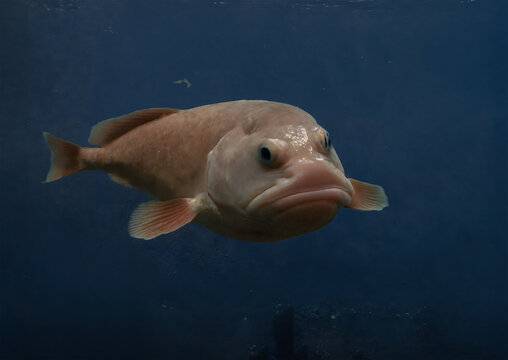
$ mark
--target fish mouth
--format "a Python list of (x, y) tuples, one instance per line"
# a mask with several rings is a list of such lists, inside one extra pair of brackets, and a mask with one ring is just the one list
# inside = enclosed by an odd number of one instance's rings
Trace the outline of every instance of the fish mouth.
[(336, 185), (324, 186), (313, 188), (299, 189), (289, 188), (285, 191), (281, 188), (283, 184), (277, 184), (265, 190), (253, 198), (246, 207), (247, 212), (257, 211), (258, 209), (268, 207), (279, 210), (283, 210), (295, 206), (307, 203), (320, 201), (337, 203), (344, 207), (351, 203), (351, 196), (348, 191)]
[(306, 203), (318, 201), (327, 201), (342, 204), (347, 204), (351, 203), (351, 196), (344, 190), (338, 187), (329, 187), (327, 188), (323, 188), (307, 191), (301, 191), (286, 195), (274, 200), (268, 204), (264, 204), (280, 209), (284, 209)]

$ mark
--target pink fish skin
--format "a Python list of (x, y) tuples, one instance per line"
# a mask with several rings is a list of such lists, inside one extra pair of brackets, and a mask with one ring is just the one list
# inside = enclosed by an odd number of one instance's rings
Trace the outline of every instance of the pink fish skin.
[(257, 242), (269, 242), (295, 237), (318, 229), (329, 223), (342, 207), (364, 210), (380, 210), (389, 205), (382, 187), (348, 178), (325, 130), (319, 126), (313, 117), (301, 109), (287, 104), (258, 100), (242, 100), (202, 106), (186, 110), (163, 108), (147, 109), (104, 121), (93, 127), (88, 142), (101, 147), (83, 148), (45, 133), (45, 138), (52, 152), (52, 160), (46, 183), (85, 170), (103, 170), (117, 183), (147, 192), (158, 200), (140, 204), (130, 217), (129, 234), (135, 238), (149, 239), (171, 232), (190, 222), (197, 222), (226, 237)]

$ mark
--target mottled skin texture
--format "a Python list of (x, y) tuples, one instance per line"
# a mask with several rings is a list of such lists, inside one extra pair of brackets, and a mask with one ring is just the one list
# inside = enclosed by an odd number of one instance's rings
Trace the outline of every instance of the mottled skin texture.
[(82, 156), (84, 161), (88, 163), (91, 169), (103, 170), (126, 180), (133, 187), (146, 191), (160, 200), (166, 200), (183, 197), (193, 197), (205, 190), (205, 179), (207, 155), (225, 133), (236, 124), (233, 118), (223, 114), (226, 110), (232, 111), (226, 106), (208, 105), (188, 110), (184, 110), (137, 127), (109, 144), (101, 148), (86, 149)]
[[(54, 154), (53, 164), (46, 181), (53, 181), (81, 170), (104, 170), (116, 181), (147, 192), (164, 203), (144, 205), (137, 209), (131, 219), (130, 233), (134, 236), (148, 239), (174, 230), (190, 221), (198, 222), (218, 233), (231, 238), (260, 242), (276, 241), (300, 235), (321, 228), (333, 219), (341, 207), (350, 207), (363, 210), (379, 210), (388, 205), (382, 188), (346, 178), (342, 164), (330, 143), (328, 133), (318, 125), (312, 116), (297, 107), (276, 102), (243, 100), (202, 106), (151, 119), (152, 114), (160, 109), (141, 111), (140, 119), (152, 120), (148, 122), (132, 122), (130, 115), (124, 117), (125, 121), (104, 123), (98, 127), (97, 137), (92, 136), (92, 143), (105, 144), (102, 148), (82, 148), (45, 134), (46, 138)], [(97, 140), (101, 136), (114, 133), (110, 129), (123, 129), (124, 123), (137, 125), (117, 134), (111, 142)]]

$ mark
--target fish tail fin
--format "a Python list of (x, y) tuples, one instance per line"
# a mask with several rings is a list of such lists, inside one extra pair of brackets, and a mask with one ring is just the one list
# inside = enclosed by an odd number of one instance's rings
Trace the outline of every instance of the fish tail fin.
[(81, 147), (72, 143), (60, 139), (44, 131), (43, 135), (52, 153), (50, 169), (44, 182), (51, 182), (78, 172), (85, 169), (85, 167), (80, 160), (80, 155)]

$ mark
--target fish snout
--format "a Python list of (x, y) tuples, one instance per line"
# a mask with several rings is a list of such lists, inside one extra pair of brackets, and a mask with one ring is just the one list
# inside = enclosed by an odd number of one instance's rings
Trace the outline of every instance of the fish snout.
[(247, 207), (247, 210), (256, 210), (259, 208), (268, 208), (276, 210), (285, 210), (289, 208), (294, 207), (313, 204), (309, 209), (325, 205), (328, 207), (339, 208), (350, 204), (352, 195), (354, 191), (350, 182), (341, 171), (336, 168), (324, 161), (304, 162), (298, 163), (290, 166), (285, 170), (286, 176), (273, 186), (267, 189), (253, 199)]

